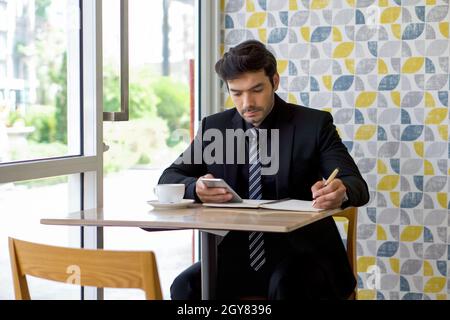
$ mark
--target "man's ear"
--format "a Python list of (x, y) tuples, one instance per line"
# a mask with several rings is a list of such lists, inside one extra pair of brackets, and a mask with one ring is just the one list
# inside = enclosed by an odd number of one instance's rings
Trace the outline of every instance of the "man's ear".
[(278, 73), (275, 73), (273, 77), (274, 91), (277, 91), (279, 87), (280, 79), (280, 77)]

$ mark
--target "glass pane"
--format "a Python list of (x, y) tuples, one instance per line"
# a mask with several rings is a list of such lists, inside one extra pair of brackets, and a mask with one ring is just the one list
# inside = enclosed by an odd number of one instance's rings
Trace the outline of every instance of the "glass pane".
[[(177, 1), (173, 0), (134, 0), (129, 2), (130, 76), (130, 121), (123, 123), (104, 123), (104, 141), (111, 148), (104, 155), (104, 198), (105, 207), (122, 207), (127, 210), (134, 205), (150, 209), (146, 204), (147, 200), (156, 199), (152, 191), (162, 172), (187, 146), (190, 141), (194, 118), (193, 97), (194, 91), (191, 84), (193, 79), (195, 50), (195, 11), (194, 0)], [(114, 228), (105, 228), (105, 248), (114, 249), (138, 249), (155, 251), (158, 263), (164, 298), (170, 299), (169, 288), (175, 276), (193, 263), (193, 231), (161, 232), (149, 233), (140, 229)], [(109, 70), (117, 70), (118, 63), (113, 61), (110, 66), (105, 66), (105, 78), (115, 80), (104, 82), (105, 110), (115, 110), (113, 101), (120, 101), (120, 93), (118, 87), (118, 71), (115, 73)], [(106, 299), (127, 298), (144, 298), (143, 293), (134, 291), (127, 293), (116, 290), (106, 289), (105, 294)], [(118, 26), (118, 19), (104, 20), (104, 30), (116, 30)], [(118, 50), (117, 42), (105, 43), (104, 52)], [(103, 15), (113, 15), (116, 9), (108, 7), (103, 8), (110, 13)]]
[[(8, 236), (21, 240), (44, 244), (67, 247), (80, 247), (79, 228), (73, 228), (61, 226), (47, 226), (40, 224), (40, 219), (47, 217), (53, 217), (65, 215), (69, 212), (69, 191), (68, 176), (63, 176), (44, 179), (16, 183), (0, 184), (0, 212), (2, 216), (2, 222), (0, 226), (0, 300), (9, 299), (14, 299), (14, 293), (8, 245)], [(80, 299), (80, 287), (66, 284), (53, 282), (32, 277), (27, 277), (31, 299)]]
[(19, 1), (0, 1), (0, 163), (74, 155), (80, 154), (80, 84), (79, 7), (78, 0), (23, 0)]

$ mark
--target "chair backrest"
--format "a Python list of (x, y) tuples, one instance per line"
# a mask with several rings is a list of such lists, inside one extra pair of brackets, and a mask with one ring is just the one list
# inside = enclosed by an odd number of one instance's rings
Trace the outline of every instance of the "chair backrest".
[(147, 299), (162, 300), (162, 295), (155, 256), (153, 252), (135, 251), (114, 251), (65, 248), (32, 243), (9, 238), (9, 247), (15, 294), (17, 300), (29, 300), (30, 296), (26, 276), (27, 275), (49, 280), (74, 284), (82, 286), (89, 286), (103, 288), (127, 288), (142, 289), (145, 293)]
[[(346, 243), (347, 256), (356, 280), (357, 278), (356, 246), (357, 234), (357, 219), (358, 209), (355, 207), (350, 207), (332, 216), (338, 221), (341, 220), (338, 218), (344, 218), (348, 221), (347, 236), (347, 245)], [(355, 298), (356, 296), (356, 287), (355, 289)]]

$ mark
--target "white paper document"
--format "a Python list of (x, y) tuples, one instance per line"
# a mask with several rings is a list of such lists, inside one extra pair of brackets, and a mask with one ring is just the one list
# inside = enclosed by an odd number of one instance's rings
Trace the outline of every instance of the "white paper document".
[(295, 211), (312, 212), (319, 212), (325, 210), (312, 207), (312, 201), (299, 200), (291, 199), (279, 201), (280, 200), (254, 200), (244, 199), (242, 203), (203, 203), (203, 206), (212, 207), (235, 208), (261, 208), (275, 210)]
[(275, 200), (259, 200), (243, 199), (243, 202), (237, 203), (203, 203), (204, 206), (213, 207), (218, 207), (239, 208), (258, 208), (262, 206), (260, 205), (267, 204), (274, 201)]

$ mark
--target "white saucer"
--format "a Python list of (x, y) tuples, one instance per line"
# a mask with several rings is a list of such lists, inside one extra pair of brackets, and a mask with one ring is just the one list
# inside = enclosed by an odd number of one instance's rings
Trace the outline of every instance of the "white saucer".
[(152, 206), (156, 209), (176, 209), (185, 208), (189, 206), (190, 204), (194, 203), (194, 200), (192, 199), (184, 199), (180, 201), (182, 202), (176, 203), (162, 203), (157, 200), (153, 200), (147, 201), (148, 204)]

